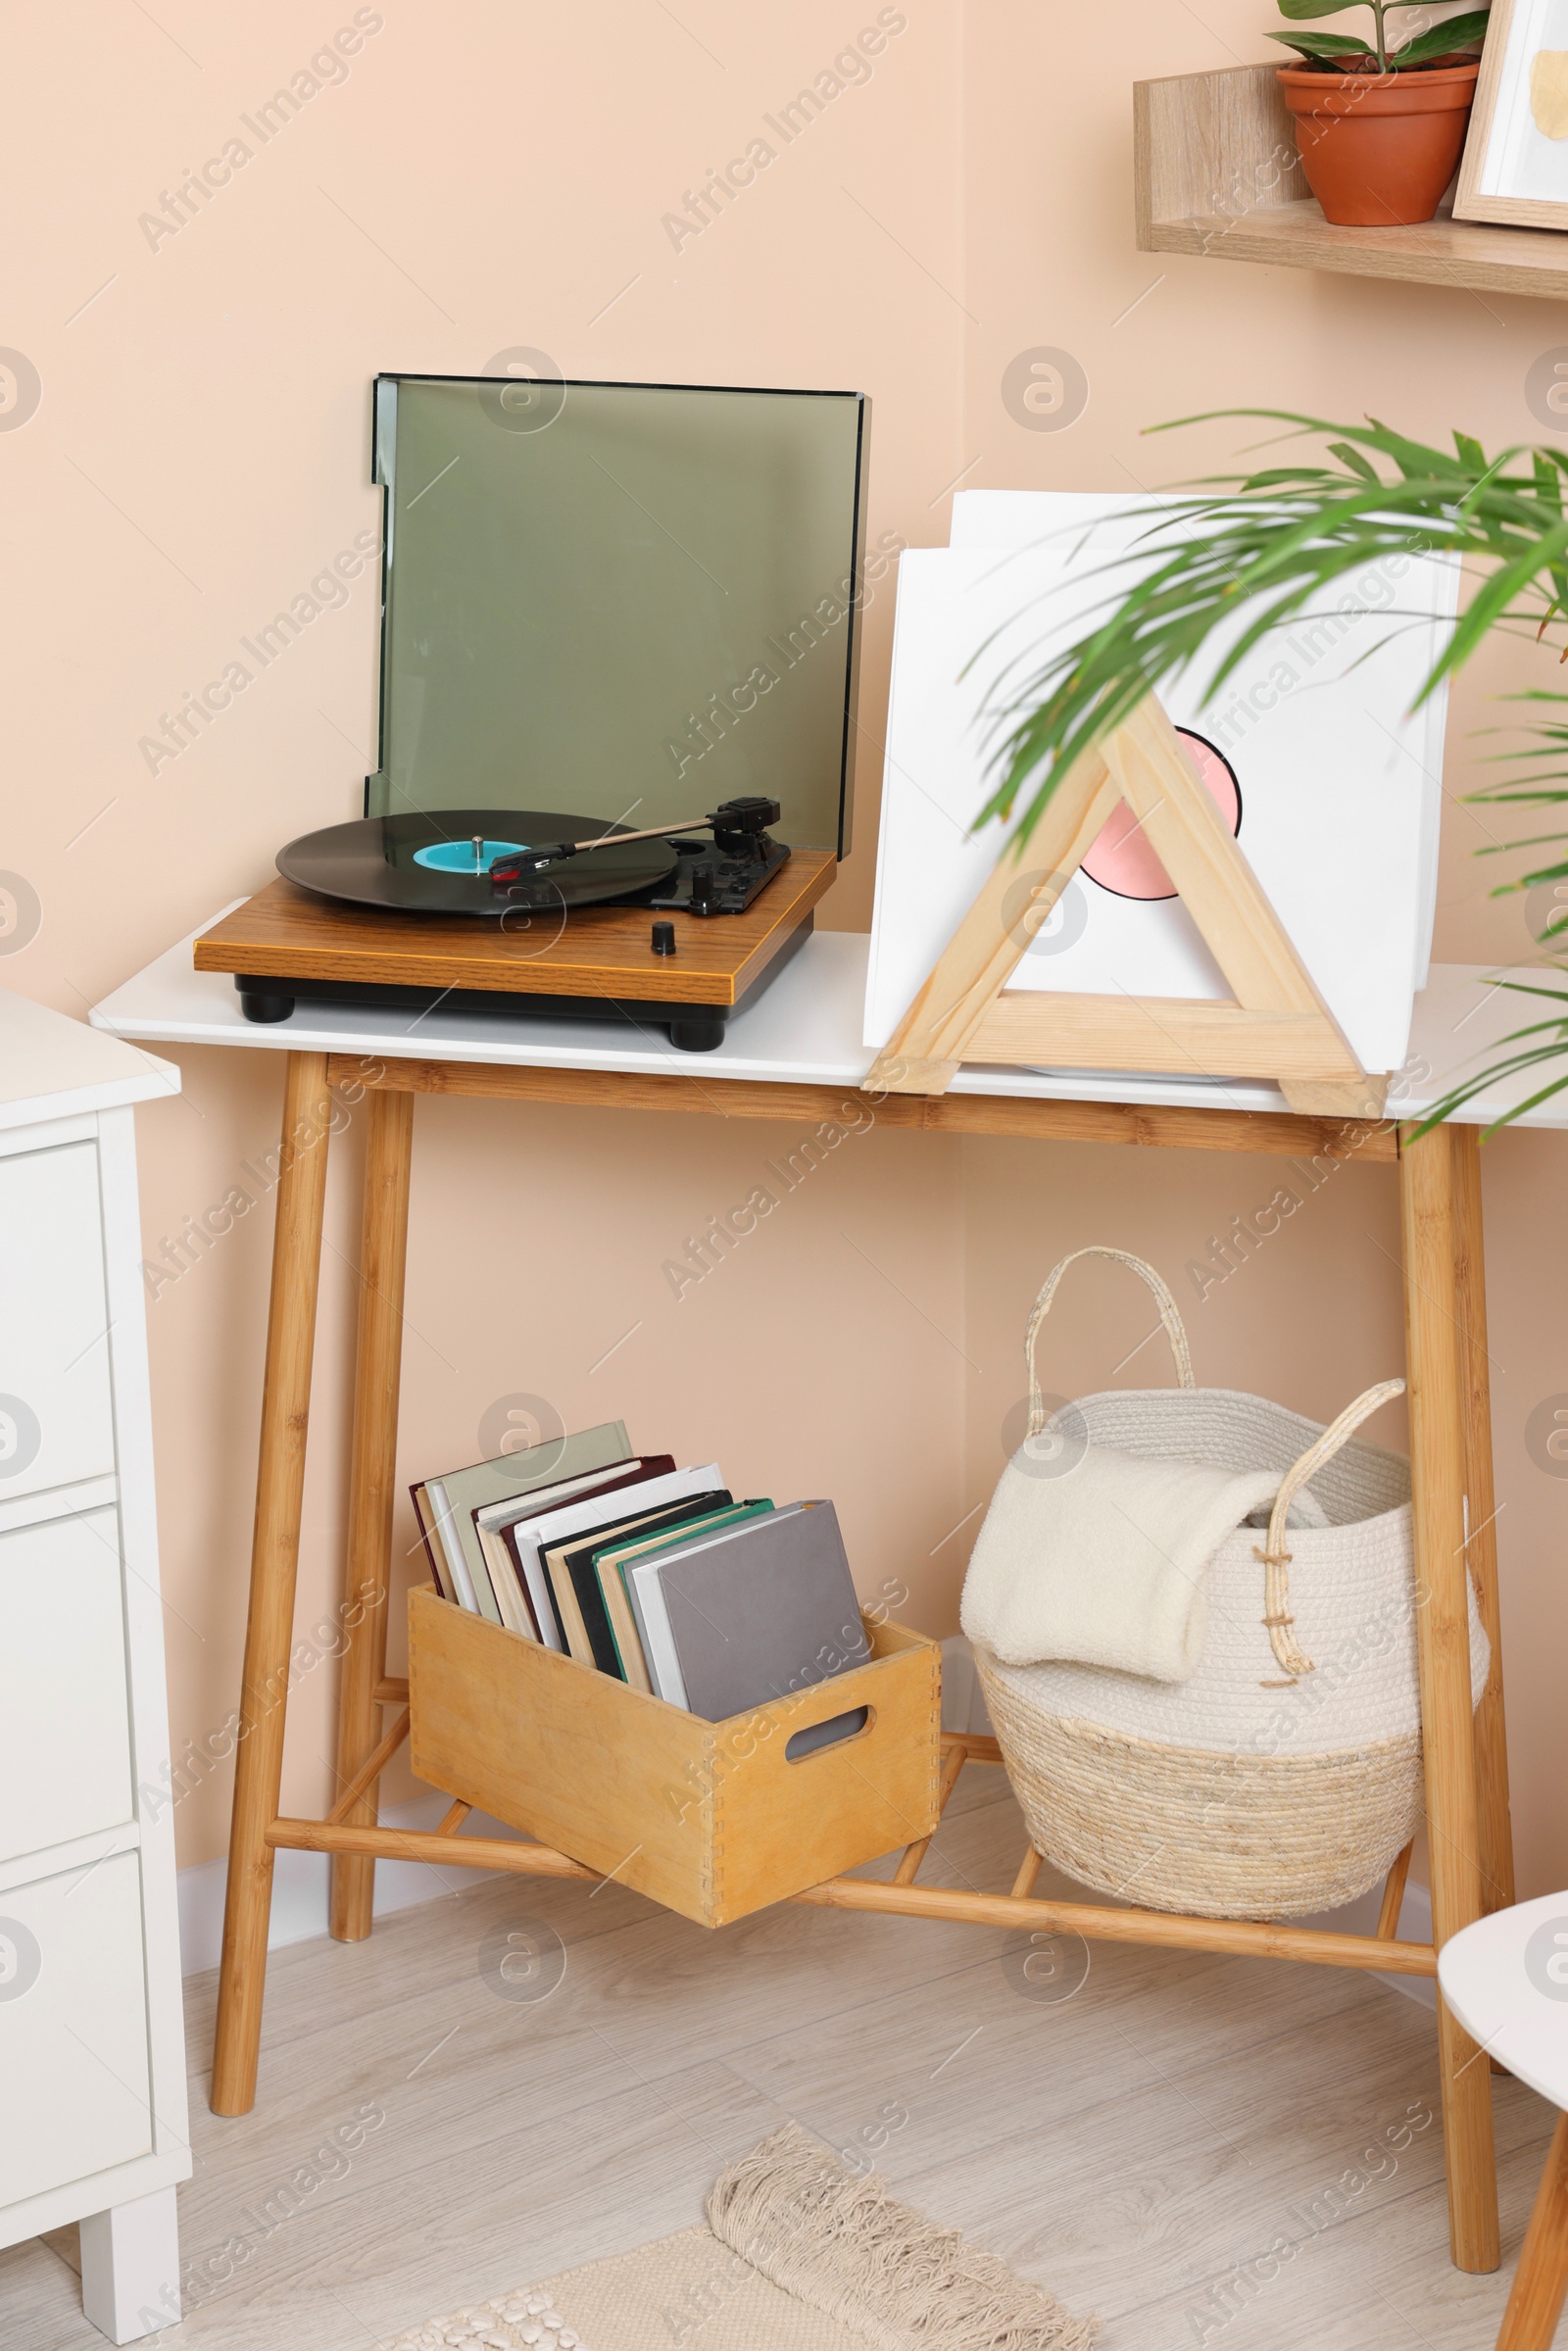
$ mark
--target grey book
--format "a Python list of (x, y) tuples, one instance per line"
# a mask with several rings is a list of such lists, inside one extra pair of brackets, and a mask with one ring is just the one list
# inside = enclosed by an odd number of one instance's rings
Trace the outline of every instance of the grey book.
[(869, 1661), (870, 1653), (835, 1510), (828, 1501), (775, 1510), (720, 1532), (683, 1553), (664, 1553), (636, 1571), (639, 1586), (653, 1574), (679, 1667), (687, 1709), (702, 1718), (718, 1722), (760, 1704), (808, 1690)]

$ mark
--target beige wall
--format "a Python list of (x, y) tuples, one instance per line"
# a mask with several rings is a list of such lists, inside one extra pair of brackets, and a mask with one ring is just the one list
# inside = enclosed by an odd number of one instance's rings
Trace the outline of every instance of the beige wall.
[[(908, 0), (869, 81), (847, 88), (718, 220), (675, 250), (662, 219), (877, 15), (863, 0), (564, 11), (507, 0), (387, 0), (348, 68), (265, 145), (243, 124), (355, 12), (283, 0), (261, 16), (179, 0), (146, 14), (91, 0), (12, 25), (10, 302), (0, 334), (39, 370), (42, 406), (1, 445), (11, 727), (3, 864), (37, 890), (44, 923), (0, 978), (76, 1013), (268, 870), (282, 839), (357, 810), (374, 705), (374, 597), (365, 578), (156, 774), (138, 745), (377, 518), (366, 464), (368, 380), (378, 367), (474, 370), (508, 345), (541, 346), (570, 374), (861, 386), (875, 399), (871, 523), (919, 545), (945, 539), (952, 483), (1127, 488), (1200, 470), (1236, 445), (1232, 427), (1150, 445), (1152, 420), (1242, 400), (1526, 438), (1525, 367), (1563, 331), (1546, 306), (1138, 255), (1131, 234), (1129, 82), (1265, 54), (1269, 0), (1210, 0), (1203, 17), (1152, 0), (1109, 11)], [(790, 1129), (436, 1102), (420, 1104), (402, 1472), (410, 1479), (472, 1454), (485, 1408), (513, 1392), (542, 1396), (568, 1422), (624, 1413), (640, 1445), (719, 1455), (738, 1488), (838, 1496), (862, 1585), (902, 1575), (919, 1622), (950, 1630), (972, 1510), (1000, 1468), (1026, 1299), (1056, 1254), (1094, 1237), (1143, 1249), (1172, 1273), (1273, 1187), (1267, 1161), (860, 1135), (845, 1145), (721, 1270), (677, 1304), (660, 1269), (708, 1213), (740, 1199)], [(237, 1683), (270, 1231), (262, 1206), (150, 1308), (175, 1746), (223, 1723)], [(1527, 1890), (1568, 1874), (1554, 1688), (1563, 1633), (1557, 1547), (1568, 1493), (1524, 1451), (1528, 1412), (1562, 1382), (1561, 1145), (1513, 1137), (1487, 1153), (1502, 1553), (1520, 1848)], [(1200, 1373), (1323, 1414), (1398, 1361), (1397, 1229), (1390, 1175), (1352, 1168), (1192, 1316)], [(183, 1051), (184, 1102), (140, 1113), (148, 1255), (225, 1190), (275, 1132), (280, 1072), (270, 1055)], [(334, 1368), (319, 1389), (302, 1574), (302, 1630), (328, 1617), (343, 1512), (345, 1380)], [(1064, 1298), (1045, 1375), (1063, 1394), (1102, 1382), (1148, 1323), (1109, 1271)], [(1438, 953), (1475, 961), (1522, 952), (1518, 906), (1485, 899), (1472, 814), (1449, 808)], [(827, 919), (866, 924), (892, 599), (868, 614), (858, 844)], [(1000, 398), (1007, 362), (1037, 344), (1072, 351), (1091, 379), (1089, 409), (1067, 432), (1024, 430)], [(236, 134), (254, 151), (197, 219), (152, 245), (139, 218)], [(290, 1745), (288, 1802), (325, 1792), (330, 1664), (305, 1677)], [(352, 1305), (351, 1127), (332, 1202), (322, 1338), (342, 1340)], [(220, 1772), (178, 1811), (184, 1861), (221, 1849), (227, 1789)], [(1481, 684), (1456, 698), (1447, 783), (1467, 788)]]

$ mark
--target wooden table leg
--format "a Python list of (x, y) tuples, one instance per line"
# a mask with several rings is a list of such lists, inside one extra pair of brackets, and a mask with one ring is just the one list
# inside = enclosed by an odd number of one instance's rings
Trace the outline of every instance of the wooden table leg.
[[(1416, 1626), (1435, 1944), (1439, 1947), (1483, 1912), (1476, 1751), (1470, 1697), (1464, 1516), (1468, 1356), (1461, 1323), (1458, 1267), (1461, 1192), (1455, 1173), (1461, 1148), (1446, 1124), (1405, 1147), (1400, 1162), (1415, 1549), (1419, 1599)], [(1451, 2256), (1467, 2272), (1489, 2272), (1498, 2265), (1499, 2248), (1490, 2068), (1439, 1996), (1438, 2010)]]
[[(374, 1691), (384, 1675), (412, 1149), (413, 1094), (372, 1088), (366, 1097), (367, 1137), (348, 1537), (345, 1563), (345, 1621), (352, 1627), (341, 1669), (337, 1753), (339, 1787), (351, 1784), (377, 1743), (380, 1726)], [(371, 1931), (375, 1862), (364, 1856), (336, 1855), (332, 1863), (330, 1932), (338, 1940), (363, 1940)], [(378, 1783), (372, 1780), (345, 1817), (352, 1826), (372, 1825), (377, 1817)]]
[(1475, 1715), (1482, 1901), (1485, 1912), (1513, 1906), (1515, 1893), (1503, 1691), (1484, 1258), (1479, 1128), (1467, 1125), (1453, 1128), (1456, 1290), (1463, 1349), (1461, 1366), (1469, 1530), (1468, 1560), (1493, 1651), (1488, 1686)]
[(211, 2100), (215, 2113), (233, 2116), (250, 2111), (255, 2098), (273, 1863), (266, 1833), (278, 1812), (309, 1411), (330, 1114), (324, 1054), (293, 1053), (286, 1066), (251, 1575)]
[(1496, 2351), (1548, 2351), (1568, 2291), (1568, 2114), (1559, 2113), (1496, 2345)]

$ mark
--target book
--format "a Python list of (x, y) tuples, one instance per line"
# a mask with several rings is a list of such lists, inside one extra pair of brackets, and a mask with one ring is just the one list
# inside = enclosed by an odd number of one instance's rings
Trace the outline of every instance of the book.
[(537, 1515), (545, 1506), (673, 1471), (674, 1457), (665, 1453), (610, 1465), (608, 1472), (592, 1470), (473, 1510), (475, 1531), (504, 1621), (530, 1638), (541, 1639), (533, 1602), (514, 1556), (505, 1543), (505, 1528), (520, 1517)]
[(646, 1694), (655, 1694), (646, 1659), (614, 1552), (608, 1556), (616, 1563), (603, 1570), (601, 1566), (601, 1554), (595, 1554), (594, 1569), (599, 1582), (621, 1678), (630, 1687)]
[(471, 1520), (475, 1507), (633, 1457), (624, 1424), (616, 1421), (513, 1452), (424, 1481), (423, 1493), (458, 1603), (499, 1624), (504, 1621)]
[[(703, 1547), (709, 1538), (690, 1535), (652, 1545), (640, 1560), (626, 1563), (625, 1582), (627, 1593), (650, 1671), (654, 1693), (684, 1710), (689, 1710), (683, 1676), (657, 1576), (660, 1559)], [(802, 1503), (786, 1505), (786, 1511), (798, 1511)]]
[(525, 1594), (542, 1645), (563, 1654), (566, 1652), (565, 1639), (548, 1585), (536, 1556), (517, 1543), (514, 1522), (509, 1522), (500, 1531), (500, 1539), (520, 1589)]
[[(641, 1636), (627, 1579), (629, 1565), (652, 1550), (664, 1548), (671, 1539), (666, 1532), (649, 1528), (634, 1540), (613, 1543), (593, 1553), (593, 1566), (623, 1680), (651, 1694), (662, 1694), (656, 1686)], [(680, 1540), (687, 1543), (721, 1526), (774, 1506), (769, 1499), (735, 1502), (703, 1514), (680, 1529)]]
[(542, 1548), (542, 1560), (567, 1638), (568, 1652), (599, 1670), (620, 1679), (614, 1645), (590, 1562), (595, 1544), (637, 1526), (678, 1528), (732, 1498), (724, 1489), (707, 1491), (653, 1512), (639, 1507), (633, 1515), (624, 1504), (584, 1534)]
[(462, 1606), (487, 1618), (492, 1625), (506, 1625), (506, 1612), (497, 1597), (483, 1559), (467, 1559), (443, 1479), (425, 1478), (425, 1500), (435, 1514), (435, 1535), (447, 1560), (447, 1572), (451, 1577)]
[(466, 1560), (457, 1540), (452, 1511), (439, 1481), (427, 1480), (423, 1489), (426, 1506), (431, 1512), (436, 1542), (444, 1561), (447, 1578), (451, 1583), (459, 1604), (473, 1613), (483, 1613), (500, 1622), (499, 1610), (484, 1579), (485, 1601), (481, 1601)]
[[(608, 1520), (602, 1497), (589, 1494), (542, 1512), (539, 1516), (517, 1519), (502, 1531), (531, 1600), (546, 1645), (571, 1654), (564, 1619), (540, 1556), (546, 1544), (557, 1545), (568, 1537), (591, 1533)], [(650, 1508), (720, 1489), (721, 1477), (716, 1463), (639, 1481), (638, 1502)], [(579, 1638), (586, 1646), (586, 1627)]]
[(596, 1530), (583, 1540), (547, 1556), (553, 1574), (556, 1558), (570, 1579), (577, 1610), (583, 1624), (596, 1668), (620, 1680), (630, 1680), (607, 1604), (599, 1563), (608, 1548), (637, 1537), (656, 1542), (663, 1531), (688, 1530), (734, 1504), (727, 1490), (717, 1489), (651, 1513), (641, 1510)]
[(427, 1505), (423, 1485), (419, 1484), (411, 1488), (411, 1495), (417, 1531), (424, 1549), (434, 1585), (441, 1597), (454, 1602), (457, 1596), (450, 1586), (450, 1572), (444, 1569), (437, 1544), (432, 1538), (432, 1522), (427, 1516)]
[(677, 1677), (686, 1710), (715, 1722), (846, 1673), (869, 1661), (870, 1652), (834, 1507), (821, 1501), (756, 1515), (698, 1542), (662, 1548), (631, 1566), (629, 1582), (641, 1604), (638, 1619), (658, 1693), (669, 1696)]
[[(564, 1654), (570, 1654), (565, 1625), (541, 1555), (541, 1546), (527, 1535), (567, 1502), (605, 1505), (589, 1514), (592, 1525), (636, 1506), (630, 1491), (673, 1472), (672, 1455), (654, 1456), (586, 1481), (570, 1497), (561, 1497), (546, 1489), (524, 1502), (521, 1511), (509, 1510), (497, 1532), (518, 1592), (525, 1596), (543, 1644)], [(518, 1528), (525, 1530), (523, 1542), (518, 1541)]]
[(500, 1535), (475, 1527), (489, 1577), (500, 1607), (503, 1621), (509, 1628), (536, 1641), (540, 1638), (532, 1602)]

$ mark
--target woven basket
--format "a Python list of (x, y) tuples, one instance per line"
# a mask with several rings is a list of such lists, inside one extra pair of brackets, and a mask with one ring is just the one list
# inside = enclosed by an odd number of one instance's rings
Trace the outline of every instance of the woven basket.
[[(1154, 1269), (1120, 1250), (1089, 1249), (1061, 1261), (1039, 1296), (1028, 1329), (1030, 1432), (1005, 1476), (1068, 1474), (1085, 1442), (1239, 1472), (1265, 1466), (1282, 1474), (1267, 1532), (1243, 1526), (1218, 1550), (1207, 1573), (1208, 1626), (1200, 1666), (1180, 1685), (1071, 1663), (1005, 1665), (977, 1644), (976, 1665), (998, 1740), (1036, 1849), (1083, 1886), (1144, 1907), (1217, 1918), (1289, 1919), (1340, 1907), (1375, 1885), (1413, 1836), (1423, 1809), (1409, 1464), (1399, 1455), (1348, 1440), (1355, 1425), (1404, 1386), (1391, 1381), (1365, 1393), (1328, 1430), (1252, 1395), (1196, 1387), (1176, 1302)], [(1047, 1419), (1034, 1366), (1035, 1338), (1065, 1267), (1084, 1255), (1109, 1255), (1133, 1267), (1152, 1287), (1173, 1348), (1180, 1387), (1086, 1396)], [(1478, 1703), (1491, 1664), (1473, 1584), (1469, 1592), (1471, 1687)], [(1321, 1526), (1286, 1527), (1289, 1508), (1309, 1480)]]

